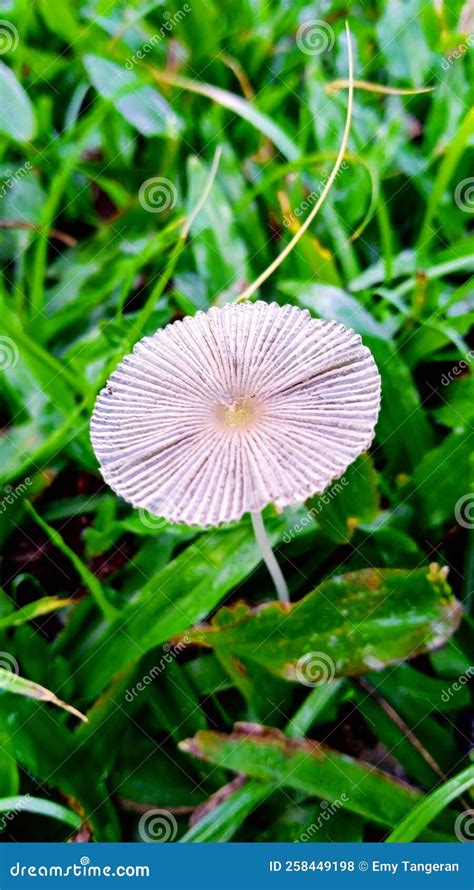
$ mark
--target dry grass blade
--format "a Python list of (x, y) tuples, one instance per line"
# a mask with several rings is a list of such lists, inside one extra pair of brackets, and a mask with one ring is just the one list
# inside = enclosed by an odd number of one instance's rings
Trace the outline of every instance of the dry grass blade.
[(0, 685), (7, 691), (14, 694), (21, 695), (39, 701), (50, 703), (65, 710), (73, 715), (83, 722), (88, 722), (88, 718), (82, 713), (74, 707), (66, 703), (60, 699), (50, 690), (37, 683), (10, 672), (4, 672), (3, 679), (0, 675)]

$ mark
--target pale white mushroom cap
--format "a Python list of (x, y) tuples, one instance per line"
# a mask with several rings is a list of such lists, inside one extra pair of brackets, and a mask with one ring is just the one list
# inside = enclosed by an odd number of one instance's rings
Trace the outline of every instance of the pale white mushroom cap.
[(98, 397), (91, 422), (91, 439), (105, 480), (115, 492), (134, 505), (172, 522), (206, 526), (237, 520), (247, 511), (259, 511), (271, 502), (281, 507), (301, 502), (326, 488), (371, 444), (380, 406), (380, 378), (374, 359), (357, 334), (339, 323), (313, 319), (306, 309), (260, 302), (231, 304), (172, 323), (136, 344), (133, 353), (123, 359)]

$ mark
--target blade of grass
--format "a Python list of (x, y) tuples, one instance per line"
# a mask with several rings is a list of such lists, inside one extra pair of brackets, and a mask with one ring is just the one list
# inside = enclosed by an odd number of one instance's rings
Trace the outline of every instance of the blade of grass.
[(27, 812), (52, 818), (62, 822), (70, 826), (75, 829), (80, 829), (82, 822), (81, 817), (77, 814), (63, 806), (53, 801), (28, 795), (19, 795), (10, 797), (0, 798), (0, 812), (8, 813), (15, 812)]
[(299, 229), (285, 247), (275, 259), (238, 298), (236, 302), (242, 302), (251, 298), (255, 292), (272, 274), (281, 264), (291, 252), (312, 223), (328, 195), (342, 163), (347, 147), (352, 116), (353, 102), (353, 63), (351, 39), (351, 35), (348, 23), (346, 21), (346, 30), (348, 50), (349, 76), (349, 88), (347, 109), (345, 126), (343, 136), (336, 160), (331, 172), (319, 197), (308, 216)]
[(442, 199), (445, 191), (457, 166), (459, 160), (474, 130), (474, 109), (470, 108), (456, 134), (452, 140), (441, 163), (436, 177), (430, 189), (430, 193), (417, 244), (417, 250), (420, 264), (425, 261), (428, 248), (435, 234), (432, 226), (438, 207), (442, 206)]
[(7, 672), (0, 670), (0, 686), (9, 693), (24, 696), (38, 701), (50, 703), (70, 713), (83, 722), (87, 722), (87, 717), (74, 707), (66, 703), (57, 697), (52, 691), (41, 685), (11, 672)]
[(58, 548), (69, 560), (77, 573), (95, 600), (98, 606), (108, 621), (112, 621), (120, 612), (108, 601), (104, 592), (102, 586), (96, 576), (88, 569), (77, 555), (65, 542), (59, 532), (47, 523), (46, 523), (29, 502), (25, 502), (25, 509), (38, 525), (48, 536), (52, 544)]
[(73, 603), (73, 599), (63, 599), (56, 597), (43, 597), (33, 602), (28, 604), (0, 619), (0, 630), (5, 628), (19, 626), (41, 616), (49, 614), (62, 608)]
[(422, 831), (452, 801), (474, 786), (474, 765), (471, 765), (456, 776), (446, 782), (430, 794), (425, 796), (406, 816), (389, 835), (386, 839), (385, 843), (410, 842), (416, 839)]
[(206, 97), (241, 117), (270, 139), (271, 141), (288, 160), (292, 160), (298, 158), (300, 154), (298, 147), (289, 137), (273, 120), (253, 106), (250, 102), (231, 92), (207, 83), (184, 78), (169, 71), (160, 71), (150, 66), (149, 69), (154, 79), (160, 84), (172, 86)]
[[(354, 80), (353, 85), (354, 89), (386, 95), (394, 95), (407, 96), (418, 95), (434, 91), (437, 87), (407, 88), (401, 88), (382, 85), (364, 80)], [(349, 79), (338, 79), (328, 83), (325, 88), (328, 93), (336, 92), (349, 87)]]

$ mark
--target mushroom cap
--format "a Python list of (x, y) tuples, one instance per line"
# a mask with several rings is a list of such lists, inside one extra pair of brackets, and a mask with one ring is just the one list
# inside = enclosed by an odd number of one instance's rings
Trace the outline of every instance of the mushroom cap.
[(380, 406), (380, 378), (373, 356), (355, 332), (338, 323), (314, 319), (307, 310), (260, 301), (215, 307), (171, 324), (136, 343), (133, 353), (123, 359), (97, 398), (91, 422), (91, 439), (104, 478), (114, 491), (135, 506), (173, 522), (207, 527), (239, 519), (246, 511), (259, 511), (272, 502), (281, 508), (302, 501), (326, 488), (371, 444)]

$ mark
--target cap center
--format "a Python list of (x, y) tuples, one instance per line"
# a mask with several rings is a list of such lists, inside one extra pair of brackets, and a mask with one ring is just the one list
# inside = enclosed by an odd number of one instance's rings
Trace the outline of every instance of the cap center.
[(227, 405), (223, 407), (222, 417), (225, 425), (232, 428), (242, 429), (247, 427), (255, 417), (256, 411), (254, 406), (249, 400), (241, 400), (231, 405)]

